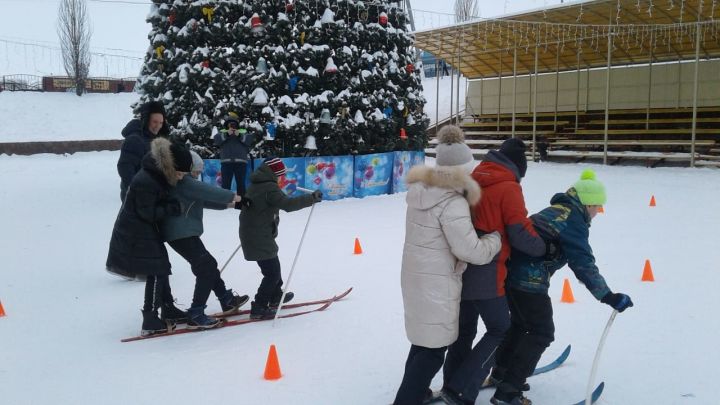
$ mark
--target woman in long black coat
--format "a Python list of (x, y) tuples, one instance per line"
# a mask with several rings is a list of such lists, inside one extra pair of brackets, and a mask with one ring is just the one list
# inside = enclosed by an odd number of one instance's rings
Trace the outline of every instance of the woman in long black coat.
[[(183, 145), (173, 144), (165, 138), (158, 138), (152, 141), (150, 152), (142, 159), (142, 168), (134, 177), (130, 184), (128, 192), (114, 226), (106, 266), (110, 272), (138, 274), (147, 276), (143, 314), (142, 334), (146, 335), (167, 330), (166, 321), (177, 321), (186, 320), (187, 314), (174, 306), (168, 277), (171, 273), (171, 267), (166, 249), (159, 231), (158, 222), (167, 216), (176, 216), (181, 214), (182, 208), (178, 201), (169, 197), (169, 191), (190, 169), (193, 160), (188, 150)], [(162, 309), (162, 319), (158, 317), (158, 309)]]

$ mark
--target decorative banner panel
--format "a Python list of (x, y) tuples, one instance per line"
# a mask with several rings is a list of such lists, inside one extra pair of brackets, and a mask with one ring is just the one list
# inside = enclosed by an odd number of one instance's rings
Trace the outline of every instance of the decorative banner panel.
[(352, 156), (330, 156), (328, 157), (310, 157), (306, 158), (305, 180), (305, 188), (314, 190), (319, 188), (323, 193), (323, 199), (335, 200), (353, 196), (353, 176), (354, 160)]
[(394, 152), (383, 153), (355, 156), (354, 173), (354, 188), (353, 195), (359, 198), (372, 195), (390, 194), (391, 188), (391, 180), (393, 165)]

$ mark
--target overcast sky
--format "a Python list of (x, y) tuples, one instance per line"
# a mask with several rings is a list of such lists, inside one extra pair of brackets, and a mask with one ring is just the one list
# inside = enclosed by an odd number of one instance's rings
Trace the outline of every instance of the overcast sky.
[[(148, 26), (143, 22), (150, 5), (150, 0), (121, 0), (127, 2), (116, 2), (119, 0), (88, 0), (88, 6), (94, 30), (92, 44), (94, 48), (113, 48), (133, 50), (142, 53), (146, 47)], [(58, 4), (61, 0), (0, 0), (0, 7), (4, 16), (0, 29), (0, 39), (26, 40), (57, 43), (55, 28)], [(416, 29), (426, 29), (453, 24), (453, 0), (411, 0), (416, 22)], [(523, 10), (539, 8), (549, 4), (557, 4), (560, 0), (520, 0), (494, 1), (480, 0), (480, 15), (485, 18)], [(130, 4), (134, 2), (142, 4)]]

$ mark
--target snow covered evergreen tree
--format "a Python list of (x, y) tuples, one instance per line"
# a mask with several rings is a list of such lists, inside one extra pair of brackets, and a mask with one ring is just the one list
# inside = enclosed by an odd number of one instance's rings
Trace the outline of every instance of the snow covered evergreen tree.
[(337, 155), (404, 150), (421, 150), (425, 145), (428, 120), (424, 113), (420, 73), (414, 69), (415, 50), (411, 36), (406, 32), (406, 17), (398, 2), (335, 0), (199, 0), (190, 2), (177, 0), (155, 0), (147, 20), (154, 26), (149, 36), (151, 43), (140, 78), (141, 101), (162, 100), (166, 106), (173, 135), (190, 142), (207, 157), (213, 152), (211, 138), (228, 112), (236, 112), (243, 121), (241, 125), (256, 135), (255, 154), (260, 155), (301, 156), (310, 154)]

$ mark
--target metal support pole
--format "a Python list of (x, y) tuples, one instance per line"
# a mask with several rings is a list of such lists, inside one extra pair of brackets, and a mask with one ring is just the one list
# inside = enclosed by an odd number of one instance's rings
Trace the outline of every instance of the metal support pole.
[(436, 58), (436, 71), (435, 69), (436, 77), (436, 110), (435, 119), (436, 117), (435, 126), (435, 134), (437, 134), (439, 122), (439, 102), (440, 104), (439, 96), (440, 70), (440, 60)]
[(479, 106), (480, 116), (484, 115), (483, 114), (484, 98), (484, 77), (481, 77), (480, 80), (480, 108)]
[(609, 118), (610, 94), (610, 84), (611, 76), (613, 37), (612, 14), (610, 12), (610, 22), (607, 43), (607, 63), (606, 78), (605, 101), (605, 114), (604, 133), (603, 156), (603, 164), (607, 166), (608, 142)]
[(515, 135), (515, 129), (516, 125), (515, 121), (516, 117), (516, 103), (517, 81), (517, 49), (516, 45), (514, 49), (513, 60), (513, 82), (512, 105), (512, 118), (511, 135), (514, 139)]
[(701, 26), (700, 22), (702, 9), (702, 2), (698, 2), (698, 21), (696, 25), (695, 61), (694, 74), (693, 103), (692, 126), (691, 140), (690, 163), (691, 168), (695, 166), (695, 148), (697, 120), (697, 113), (698, 107), (697, 105), (698, 89), (699, 61), (700, 44), (701, 34)]
[(460, 111), (460, 89), (461, 73), (460, 69), (461, 63), (461, 59), (460, 54), (458, 49), (457, 60), (457, 72), (456, 95), (456, 113), (457, 115), (456, 124), (460, 125), (460, 118), (461, 120)]
[(590, 83), (590, 67), (588, 66), (586, 70), (586, 88), (585, 107), (585, 111), (586, 113), (589, 109), (589, 103)]
[(557, 130), (558, 112), (559, 84), (559, 66), (560, 46), (558, 42), (556, 52), (556, 63), (555, 86), (555, 97), (554, 120), (554, 124), (553, 129), (556, 133)]
[(681, 105), (681, 95), (682, 75), (682, 67), (681, 60), (678, 60), (678, 67), (677, 88), (677, 99), (676, 108), (680, 109)]
[(500, 131), (501, 108), (502, 83), (502, 51), (500, 51), (499, 54), (499, 60), (500, 66), (498, 78), (498, 100), (497, 121), (497, 131)]
[(649, 130), (650, 112), (651, 106), (652, 88), (653, 84), (652, 80), (653, 64), (654, 55), (653, 48), (653, 44), (654, 32), (651, 32), (650, 43), (649, 47), (650, 49), (649, 67), (648, 78), (648, 96), (647, 100), (646, 121), (646, 130)]
[(537, 138), (536, 140), (537, 112), (537, 97), (538, 75), (538, 45), (536, 44), (535, 50), (534, 71), (535, 79), (533, 83), (533, 87), (532, 94), (533, 106), (532, 111), (533, 115), (532, 138), (533, 136), (532, 145), (532, 160), (535, 161), (537, 148), (536, 146)]
[(577, 54), (577, 70), (576, 93), (576, 100), (575, 123), (575, 130), (577, 133), (578, 127), (579, 116), (580, 94), (580, 50), (578, 47)]
[(450, 109), (449, 114), (450, 122), (452, 125), (452, 121), (454, 104), (453, 99), (454, 101), (454, 73), (451, 64), (450, 78), (451, 82), (450, 89)]

